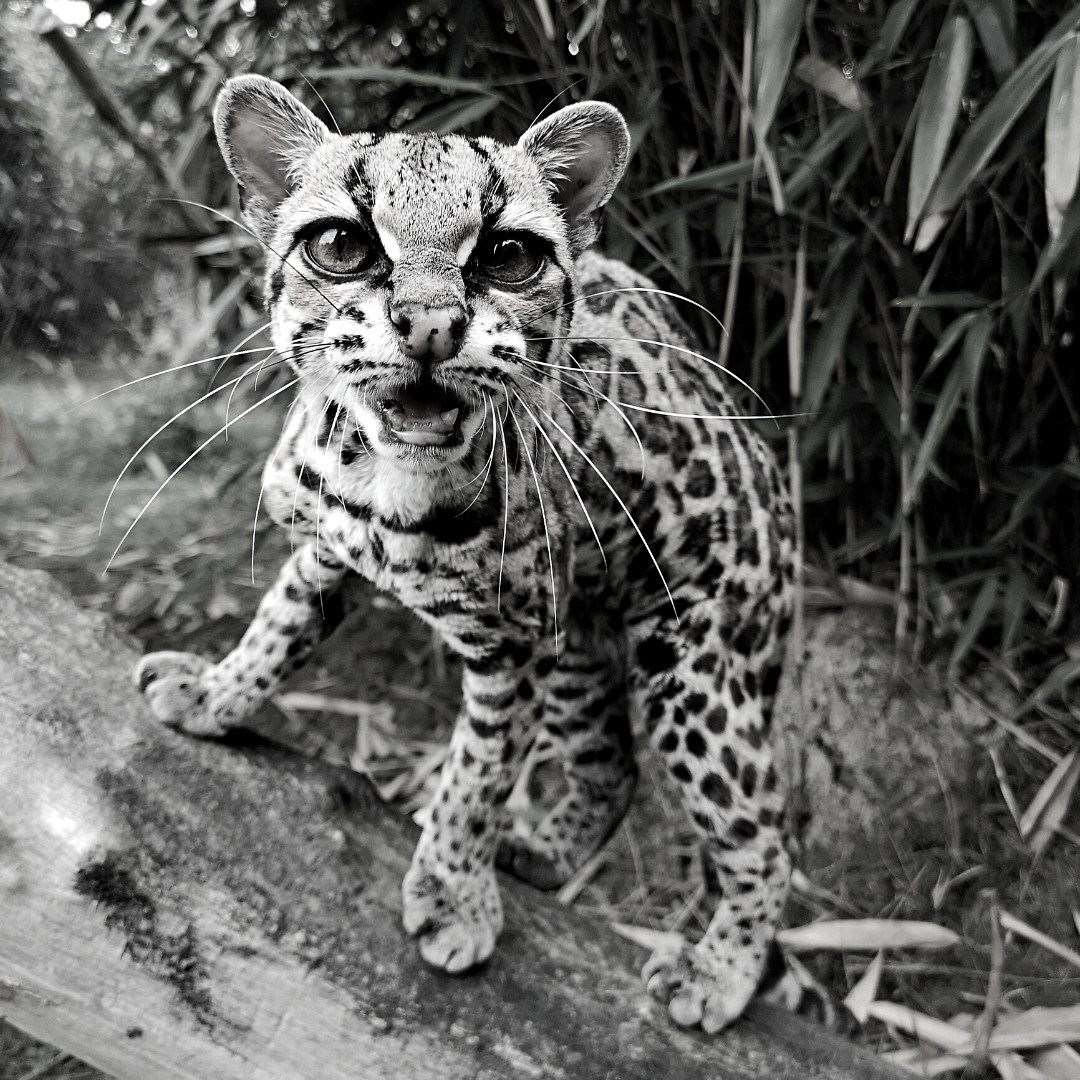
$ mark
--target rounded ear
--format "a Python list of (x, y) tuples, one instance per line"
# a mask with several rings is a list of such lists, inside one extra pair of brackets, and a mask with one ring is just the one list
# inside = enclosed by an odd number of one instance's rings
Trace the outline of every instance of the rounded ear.
[(630, 140), (626, 123), (620, 112), (608, 103), (589, 101), (564, 107), (525, 132), (517, 145), (534, 159), (557, 204), (562, 210), (570, 228), (571, 245), (577, 254), (596, 238), (597, 213), (609, 200), (623, 173), (629, 156)]
[(244, 75), (229, 79), (219, 93), (214, 110), (214, 125), (219, 146), (227, 167), (239, 185), (245, 213), (257, 232), (267, 228), (276, 209), (293, 188), (299, 168), (329, 136), (329, 130), (281, 84), (258, 75)]

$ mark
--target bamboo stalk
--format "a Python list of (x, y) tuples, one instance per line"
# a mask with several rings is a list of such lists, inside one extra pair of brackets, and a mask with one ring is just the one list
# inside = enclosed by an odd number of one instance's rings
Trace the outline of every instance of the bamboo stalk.
[[(747, 201), (747, 181), (743, 178), (738, 185), (736, 199), (736, 212), (732, 243), (730, 266), (722, 320), (724, 328), (719, 349), (719, 364), (727, 366), (732, 340), (732, 326), (737, 302), (745, 232)], [(740, 89), (737, 95), (739, 103), (739, 133), (738, 152), (739, 160), (745, 160), (749, 152), (750, 119), (748, 103), (750, 99), (754, 35), (754, 3), (746, 3), (744, 13), (743, 44)]]
[(201, 236), (206, 233), (205, 222), (185, 203), (193, 199), (180, 179), (139, 131), (136, 121), (99, 77), (85, 56), (55, 21), (50, 21), (39, 33), (39, 37), (46, 43), (82, 91), (102, 122), (111, 128), (127, 142), (176, 203), (176, 212)]
[[(800, 420), (794, 419), (787, 430), (789, 484), (795, 522), (795, 568), (792, 634), (794, 654), (796, 658), (796, 677), (801, 699), (802, 675), (805, 657), (804, 594), (804, 524), (800, 446)], [(787, 336), (789, 367), (789, 384), (792, 412), (797, 415), (801, 412), (802, 379), (805, 356), (806, 263), (807, 228), (804, 222), (796, 251), (794, 282)]]

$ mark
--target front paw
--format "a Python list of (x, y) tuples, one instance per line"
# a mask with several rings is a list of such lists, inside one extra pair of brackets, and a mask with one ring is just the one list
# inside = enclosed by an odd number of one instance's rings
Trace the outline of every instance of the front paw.
[(212, 712), (209, 693), (204, 678), (210, 664), (205, 660), (192, 654), (165, 651), (146, 655), (137, 664), (134, 673), (135, 684), (145, 697), (154, 715), (167, 726), (198, 737), (219, 737), (225, 734), (226, 727)]
[(453, 973), (460, 973), (485, 961), (492, 953), (503, 922), (502, 908), (493, 871), (489, 868), (453, 873), (417, 858), (406, 875), (402, 885), (403, 923), (406, 932), (419, 938), (421, 956), (431, 966)]
[(676, 953), (659, 952), (653, 955), (642, 970), (642, 976), (653, 997), (667, 1004), (670, 1017), (676, 1025), (687, 1028), (699, 1026), (708, 1034), (714, 1034), (730, 1024), (743, 1013), (754, 994), (760, 978), (763, 961), (756, 946), (732, 947), (730, 951), (723, 947), (730, 941), (711, 944), (686, 945)]

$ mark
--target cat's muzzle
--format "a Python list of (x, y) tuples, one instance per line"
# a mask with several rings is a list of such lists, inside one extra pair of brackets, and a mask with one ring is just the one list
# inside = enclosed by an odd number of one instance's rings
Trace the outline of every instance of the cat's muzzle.
[(453, 392), (429, 379), (422, 379), (390, 390), (381, 395), (377, 403), (382, 418), (386, 440), (417, 447), (433, 448), (458, 446), (463, 442), (462, 424), (468, 409), (464, 401)]

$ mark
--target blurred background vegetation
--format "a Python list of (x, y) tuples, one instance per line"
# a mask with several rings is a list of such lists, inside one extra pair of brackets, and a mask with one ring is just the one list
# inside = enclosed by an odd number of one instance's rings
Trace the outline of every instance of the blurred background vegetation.
[[(731, 333), (699, 317), (701, 338), (781, 412), (806, 412), (785, 439), (800, 461), (809, 563), (827, 575), (867, 579), (897, 595), (897, 636), (916, 650), (946, 647), (956, 670), (975, 654), (999, 667), (1018, 688), (1045, 696), (1080, 670), (1065, 648), (1075, 635), (1080, 535), (1075, 274), (1080, 253), (1080, 51), (1077, 6), (1021, 1), (772, 0), (767, 4), (597, 2), (319, 3), (213, 0), (60, 0), (45, 6), (8, 0), (0, 54), (0, 193), (16, 207), (0, 224), (0, 336), (70, 356), (75, 342), (89, 364), (104, 335), (135, 335), (162, 274), (184, 295), (191, 348), (256, 325), (258, 298), (237, 272), (259, 257), (253, 241), (214, 214), (157, 198), (181, 197), (228, 211), (234, 196), (213, 142), (209, 110), (224, 76), (253, 69), (277, 78), (347, 131), (368, 127), (475, 132), (511, 140), (547, 107), (597, 95), (625, 110), (635, 141), (629, 173), (608, 212), (606, 247), (671, 288), (710, 305)], [(44, 137), (44, 108), (63, 111), (62, 139)]]
[[(955, 965), (897, 964), (885, 973), (896, 995), (941, 1017), (978, 1001), (991, 955), (984, 883), (1033, 924), (1068, 935), (1080, 912), (1075, 877), (1078, 706), (1080, 549), (1080, 380), (1076, 324), (1080, 231), (1080, 4), (1011, 0), (584, 0), (289, 3), (273, 0), (0, 0), (0, 482), (34, 452), (41, 462), (0, 487), (0, 556), (49, 569), (151, 646), (219, 652), (239, 635), (260, 594), (254, 570), (288, 549), (284, 536), (251, 519), (256, 471), (275, 436), (276, 414), (255, 412), (228, 449), (218, 439), (159, 501), (104, 583), (97, 517), (116, 472), (144, 437), (206, 391), (206, 367), (153, 379), (79, 410), (91, 393), (231, 348), (261, 325), (257, 244), (233, 224), (236, 198), (213, 141), (210, 108), (224, 77), (253, 70), (281, 80), (333, 127), (456, 130), (513, 140), (543, 111), (592, 96), (610, 100), (626, 113), (635, 142), (628, 174), (607, 213), (603, 247), (719, 315), (729, 333), (688, 304), (683, 311), (711, 352), (755, 385), (776, 412), (803, 415), (761, 428), (787, 462), (803, 508), (808, 582), (854, 601), (842, 616), (859, 636), (861, 602), (885, 611), (900, 650), (971, 683), (988, 678), (1011, 689), (990, 727), (1010, 740), (975, 746), (961, 780), (924, 768), (925, 799), (890, 803), (871, 839), (814, 867), (814, 890), (794, 900), (800, 918), (831, 911), (941, 920), (964, 931), (966, 949)], [(413, 810), (441, 759), (454, 674), (400, 611), (388, 631), (354, 641), (348, 665), (310, 670), (310, 688), (392, 705), (402, 749), (384, 793)], [(213, 401), (176, 419), (127, 472), (108, 522), (122, 531), (170, 472), (218, 428)], [(670, 875), (655, 887), (630, 875), (582, 892), (606, 915), (668, 928), (699, 917), (692, 884)], [(1004, 980), (1011, 1004), (1075, 1001), (1075, 959), (1051, 969), (1040, 950), (1015, 956)], [(649, 807), (615, 840), (627, 865), (660, 865), (678, 826)], [(816, 970), (842, 996), (862, 970), (834, 957)], [(32, 1074), (46, 1050), (9, 1050), (13, 1077)], [(905, 764), (903, 746), (879, 765), (886, 791)], [(316, 753), (311, 724), (296, 723), (292, 743)], [(346, 760), (352, 731), (337, 717), (336, 760)], [(1062, 860), (1039, 858), (1050, 837), (1068, 847)], [(1030, 841), (1041, 814), (1054, 820), (1037, 845)], [(30, 438), (13, 435), (4, 408)], [(62, 1076), (91, 1075), (69, 1061)]]

